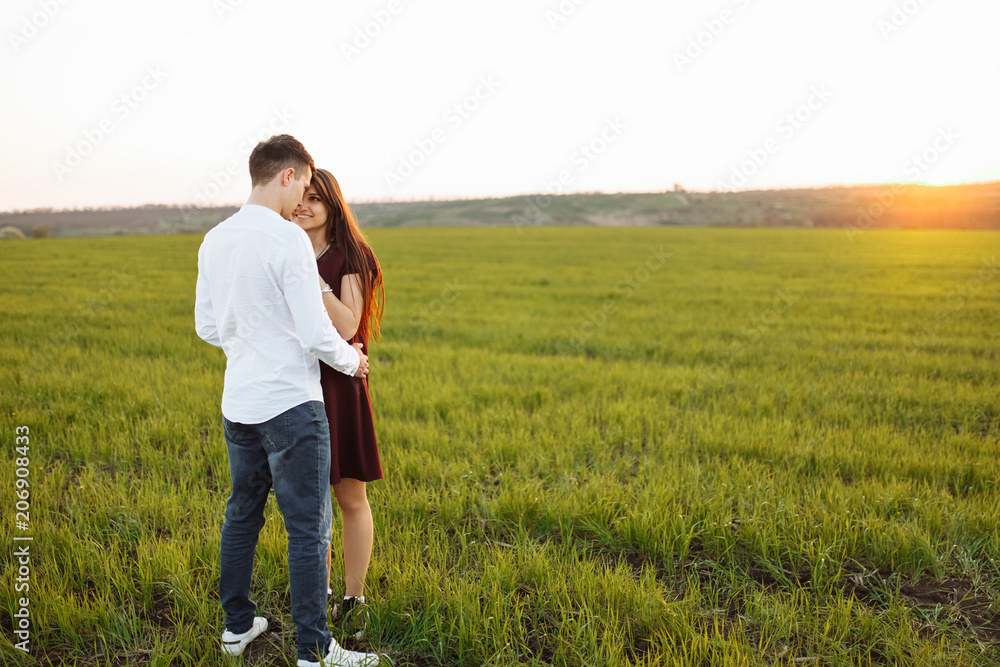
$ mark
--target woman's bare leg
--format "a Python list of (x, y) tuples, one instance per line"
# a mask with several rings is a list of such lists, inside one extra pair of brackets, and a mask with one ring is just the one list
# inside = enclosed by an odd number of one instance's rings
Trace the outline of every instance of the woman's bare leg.
[(364, 596), (364, 582), (369, 565), (373, 546), (373, 520), (366, 494), (366, 483), (355, 479), (342, 478), (341, 482), (333, 487), (341, 512), (343, 529), (342, 534), (344, 554), (346, 596)]

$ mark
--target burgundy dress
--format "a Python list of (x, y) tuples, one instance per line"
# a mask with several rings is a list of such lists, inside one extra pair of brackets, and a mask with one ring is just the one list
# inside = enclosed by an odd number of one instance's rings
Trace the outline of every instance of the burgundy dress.
[[(321, 383), (331, 436), (331, 466), (330, 485), (338, 484), (343, 477), (367, 482), (377, 480), (383, 477), (377, 445), (367, 379), (348, 376), (320, 361)], [(319, 274), (333, 290), (333, 295), (340, 299), (342, 279), (347, 272), (346, 256), (338, 246), (332, 245), (318, 260)], [(365, 248), (371, 271), (377, 271), (377, 265), (371, 251)], [(356, 335), (349, 343), (362, 342), (364, 354), (368, 354), (367, 341)]]

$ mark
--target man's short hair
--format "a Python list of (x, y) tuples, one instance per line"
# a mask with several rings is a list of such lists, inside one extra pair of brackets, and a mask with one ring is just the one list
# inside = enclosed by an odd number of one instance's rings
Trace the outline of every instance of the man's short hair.
[(249, 166), (252, 186), (264, 185), (271, 181), (278, 173), (288, 168), (294, 168), (298, 176), (309, 166), (310, 171), (316, 171), (313, 159), (300, 141), (288, 134), (274, 135), (267, 140), (259, 142), (250, 155)]

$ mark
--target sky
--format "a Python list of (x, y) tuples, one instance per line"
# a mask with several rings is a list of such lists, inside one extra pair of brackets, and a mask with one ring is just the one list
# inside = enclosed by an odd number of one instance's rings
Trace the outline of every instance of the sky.
[(333, 171), (349, 201), (499, 197), (517, 194), (601, 191), (732, 190), (905, 182), (944, 184), (1000, 180), (1000, 53), (995, 36), (1000, 7), (996, 0), (845, 0), (836, 3), (795, 0), (723, 0), (692, 2), (637, 0), (511, 0), (490, 3), (452, 0), (381, 0), (344, 3), (247, 0), (178, 0), (156, 3), (116, 0), (5, 0), (0, 11), (0, 147), (0, 211), (149, 204), (240, 204), (251, 190), (246, 160), (257, 140), (286, 131), (303, 141), (319, 166)]

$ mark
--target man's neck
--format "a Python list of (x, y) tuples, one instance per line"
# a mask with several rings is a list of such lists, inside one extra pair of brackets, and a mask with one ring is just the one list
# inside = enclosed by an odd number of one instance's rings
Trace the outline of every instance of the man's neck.
[(253, 188), (245, 204), (258, 205), (263, 206), (272, 210), (280, 216), (282, 207), (279, 195), (277, 193), (269, 192), (261, 188)]

